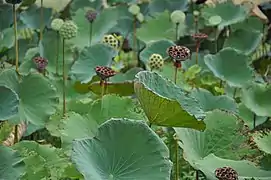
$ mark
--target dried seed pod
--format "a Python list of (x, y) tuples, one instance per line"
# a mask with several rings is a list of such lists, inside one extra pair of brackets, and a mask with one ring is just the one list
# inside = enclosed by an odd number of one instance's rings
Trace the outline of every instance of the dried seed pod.
[(152, 54), (149, 59), (149, 63), (148, 63), (151, 69), (161, 69), (163, 67), (164, 63), (164, 61), (161, 55), (159, 54)]
[(191, 35), (194, 40), (198, 41), (203, 40), (208, 38), (208, 35), (204, 33), (196, 33)]
[(44, 69), (46, 68), (48, 64), (48, 60), (45, 58), (39, 56), (34, 58), (33, 57), (33, 61), (36, 65), (36, 68), (40, 71), (46, 70)]
[(103, 66), (97, 66), (95, 69), (97, 75), (103, 80), (105, 80), (117, 74), (116, 73), (112, 68), (111, 68)]
[(95, 20), (97, 16), (97, 12), (93, 10), (88, 10), (85, 15), (86, 19), (91, 23)]
[(167, 50), (167, 54), (175, 61), (184, 61), (189, 58), (190, 58), (191, 54), (190, 48), (189, 50), (187, 47), (183, 46), (174, 45), (170, 47)]
[(233, 168), (226, 166), (227, 167), (217, 168), (215, 171), (215, 176), (220, 180), (238, 180), (238, 174)]
[(120, 46), (120, 44), (119, 40), (115, 37), (113, 35), (109, 34), (110, 35), (105, 35), (103, 38), (102, 42), (109, 45), (110, 46), (116, 49)]

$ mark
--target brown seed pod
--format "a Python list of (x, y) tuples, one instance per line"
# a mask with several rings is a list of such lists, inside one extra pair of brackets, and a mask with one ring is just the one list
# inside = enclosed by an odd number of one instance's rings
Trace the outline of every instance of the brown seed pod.
[(117, 74), (116, 73), (113, 69), (112, 69), (108, 67), (102, 66), (97, 66), (95, 69), (97, 75), (103, 80), (105, 80)]
[(194, 38), (193, 39), (197, 41), (207, 39), (208, 37), (208, 35), (204, 33), (197, 33), (190, 35)]
[(189, 58), (190, 58), (191, 54), (190, 48), (189, 50), (187, 47), (183, 46), (173, 45), (175, 46), (170, 46), (167, 50), (167, 54), (175, 61), (184, 61)]
[(36, 68), (39, 70), (44, 70), (48, 64), (48, 60), (45, 58), (39, 56), (34, 58), (33, 57), (33, 62), (36, 64)]
[(215, 171), (215, 176), (220, 180), (238, 180), (238, 174), (233, 168), (226, 166), (227, 167), (217, 168)]

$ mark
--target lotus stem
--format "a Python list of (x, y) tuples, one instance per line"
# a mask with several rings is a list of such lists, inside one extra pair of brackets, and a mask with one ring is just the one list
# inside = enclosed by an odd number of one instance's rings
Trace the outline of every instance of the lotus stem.
[(105, 81), (103, 80), (102, 79), (100, 85), (101, 83), (101, 99), (104, 95), (105, 89)]
[(175, 139), (174, 137), (176, 143), (175, 146), (175, 180), (179, 180), (179, 173), (180, 175), (179, 170), (179, 150), (178, 141), (176, 137), (176, 133), (175, 135)]
[(253, 130), (256, 126), (256, 114), (254, 112), (253, 117)]
[(176, 23), (175, 32), (175, 38), (177, 42), (179, 38), (178, 30), (179, 28), (179, 23)]
[(137, 36), (136, 38), (137, 32), (137, 27), (136, 29), (137, 20), (136, 16), (134, 16), (133, 27), (133, 57), (134, 55), (133, 59), (137, 62), (137, 67), (139, 64), (137, 57)]
[(199, 180), (199, 170), (196, 170), (196, 175), (195, 180)]
[(195, 22), (195, 33), (198, 33), (198, 17), (195, 17), (194, 24)]
[(174, 79), (174, 83), (177, 84), (177, 79), (178, 67), (176, 65), (175, 68)]
[(217, 38), (218, 34), (218, 28), (216, 28), (215, 35), (215, 53), (219, 52), (218, 51), (218, 36)]
[(196, 45), (196, 64), (198, 64), (198, 56), (200, 43), (199, 40), (197, 40)]
[(43, 0), (41, 0), (41, 4), (40, 15), (40, 41), (42, 41), (43, 37), (43, 25), (44, 27), (43, 21), (44, 17), (43, 19), (44, 15), (43, 8)]
[(17, 14), (15, 4), (12, 5), (13, 13), (14, 28), (15, 44), (15, 61), (16, 71), (19, 76), (19, 54), (18, 50), (19, 52), (18, 47), (18, 38), (17, 23)]
[(56, 57), (56, 65), (55, 63), (56, 69), (55, 69), (57, 77), (59, 75), (58, 71), (59, 72), (58, 68), (59, 66), (58, 61), (59, 63), (59, 52), (60, 40), (60, 36), (58, 31), (57, 34), (57, 42)]
[(92, 39), (93, 27), (93, 23), (91, 22), (89, 26), (89, 46), (91, 46)]
[(65, 80), (66, 82), (65, 73), (65, 38), (63, 38), (63, 46), (62, 51), (63, 49), (62, 54), (63, 57), (62, 62), (62, 67), (63, 65), (62, 69), (63, 73), (62, 71), (63, 85), (63, 117), (65, 116), (66, 112), (66, 87)]
[(234, 100), (237, 92), (237, 88), (234, 88), (233, 97)]

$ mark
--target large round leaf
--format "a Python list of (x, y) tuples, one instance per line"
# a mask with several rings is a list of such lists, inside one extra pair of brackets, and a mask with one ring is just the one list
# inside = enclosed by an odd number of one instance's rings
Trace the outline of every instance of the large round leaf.
[(149, 59), (152, 54), (160, 54), (164, 59), (168, 56), (166, 52), (167, 48), (175, 44), (171, 41), (167, 40), (160, 40), (158, 41), (157, 41), (147, 44), (147, 46), (140, 54), (140, 60), (144, 62), (146, 64), (148, 63)]
[(31, 122), (32, 124), (39, 125), (44, 125), (45, 121), (55, 112), (56, 105), (58, 104), (57, 100), (58, 100), (57, 96), (56, 91), (52, 84), (40, 74), (30, 74), (21, 78), (21, 80), (19, 80), (15, 71), (10, 69), (3, 71), (0, 75), (0, 84), (3, 84), (10, 88), (18, 94), (20, 100), (19, 109), (19, 116), (20, 120), (27, 121)]
[(0, 179), (3, 180), (11, 180), (20, 179), (20, 178), (25, 172), (25, 165), (22, 158), (21, 158), (19, 153), (7, 147), (0, 145), (0, 160), (1, 158), (0, 165)]
[(166, 79), (156, 73), (145, 71), (141, 71), (136, 75), (135, 86), (134, 84), (136, 94), (144, 111), (150, 122), (150, 123), (163, 126), (183, 127), (187, 127), (199, 130), (204, 130), (205, 126), (204, 122), (196, 119), (204, 119), (205, 115), (198, 102), (192, 96), (185, 92), (170, 81)]
[(96, 44), (96, 45), (89, 47), (83, 49), (79, 55), (79, 57), (72, 67), (71, 72), (77, 79), (83, 83), (87, 83), (87, 82), (91, 81), (92, 77), (96, 74), (95, 69), (96, 66), (108, 66), (112, 63), (112, 58), (116, 55), (116, 51), (110, 47), (103, 44)]
[(1, 32), (0, 30), (0, 42), (1, 40), (0, 47), (0, 52), (5, 48), (11, 48), (14, 44), (15, 40), (14, 36), (14, 32), (12, 28), (8, 28), (4, 30)]
[(19, 99), (18, 95), (12, 90), (9, 88), (5, 86), (0, 86), (0, 120), (5, 120), (10, 118), (18, 113)]
[(171, 12), (175, 10), (186, 10), (188, 7), (189, 1), (187, 0), (181, 0), (183, 1), (175, 0), (162, 0), (164, 1), (158, 0), (151, 0), (149, 6), (149, 13), (153, 14), (159, 12), (164, 12), (166, 10), (170, 10)]
[(224, 44), (224, 47), (231, 47), (247, 55), (249, 55), (256, 50), (259, 44), (261, 43), (262, 39), (262, 33), (249, 30), (239, 29), (230, 34), (229, 38), (227, 38)]
[(228, 166), (233, 168), (233, 169), (237, 171), (238, 175), (238, 180), (250, 180), (253, 178), (259, 180), (270, 180), (271, 178), (271, 171), (265, 171), (259, 168), (254, 164), (251, 162), (246, 160), (238, 161), (231, 160), (227, 159), (223, 159), (215, 156), (214, 154), (211, 154), (197, 162), (198, 169), (202, 171), (206, 176), (207, 180), (217, 180), (214, 173), (217, 168)]
[(240, 22), (244, 21), (249, 15), (249, 10), (244, 6), (240, 5), (236, 5), (231, 1), (226, 1), (228, 2), (220, 3), (216, 4), (216, 6), (206, 6), (203, 8), (201, 12), (204, 19), (206, 19), (206, 22), (208, 22), (209, 18), (213, 16), (220, 16), (222, 20), (220, 24), (219, 23), (218, 28), (222, 30), (225, 26), (227, 26)]
[(95, 137), (91, 139), (85, 139), (75, 140), (73, 144), (72, 160), (76, 165), (77, 169), (83, 174), (86, 180), (106, 180), (110, 179), (121, 180), (128, 180), (133, 179), (148, 180), (152, 179), (159, 180), (169, 180), (172, 163), (169, 160), (169, 152), (166, 146), (158, 136), (143, 122), (125, 119), (124, 120), (116, 119), (112, 119), (101, 125)]
[(271, 154), (271, 134), (269, 131), (269, 133), (264, 135), (260, 133), (256, 133), (253, 135), (253, 139), (256, 144), (260, 150), (261, 150), (266, 153)]
[(253, 83), (253, 84), (247, 86), (242, 89), (242, 98), (244, 105), (257, 115), (260, 116), (271, 116), (271, 100), (270, 102), (271, 96), (271, 85), (266, 85), (257, 83)]
[(237, 104), (236, 104), (234, 99), (230, 98), (229, 96), (223, 95), (219, 96), (215, 96), (210, 92), (207, 90), (200, 88), (198, 89), (194, 89), (191, 94), (193, 96), (199, 101), (204, 111), (211, 111), (216, 109), (220, 109), (229, 111), (236, 112), (237, 110)]
[(206, 64), (214, 74), (217, 77), (223, 80), (227, 81), (227, 83), (231, 86), (235, 86), (240, 87), (245, 84), (249, 81), (252, 80), (252, 70), (249, 66), (248, 64), (249, 60), (249, 57), (243, 54), (236, 51), (235, 49), (231, 48), (227, 48), (223, 49), (218, 53), (214, 55), (209, 54), (204, 57), (204, 60)]
[(240, 160), (245, 156), (254, 152), (250, 148), (244, 145), (248, 139), (248, 137), (245, 137), (240, 130), (241, 126), (241, 123), (239, 123), (237, 117), (231, 114), (219, 110), (215, 110), (207, 114), (206, 118), (203, 120), (206, 124), (206, 131), (202, 132), (191, 129), (183, 128), (174, 128), (176, 132), (177, 136), (181, 141), (180, 145), (184, 152), (184, 157), (193, 167), (198, 168), (197, 163), (198, 161), (212, 153), (219, 157), (232, 159), (236, 160)]
[(71, 72), (77, 79), (83, 83), (88, 83), (96, 73), (95, 71), (95, 67), (98, 66), (108, 66), (112, 63), (112, 58), (116, 55), (116, 51), (110, 47), (106, 45), (102, 44), (97, 44), (90, 47), (87, 47), (82, 50), (77, 61), (76, 61), (72, 67)]

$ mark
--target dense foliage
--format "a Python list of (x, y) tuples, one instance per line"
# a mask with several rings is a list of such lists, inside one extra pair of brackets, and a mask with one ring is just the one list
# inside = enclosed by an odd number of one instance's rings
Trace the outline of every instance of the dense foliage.
[(222, 1), (156, 0), (143, 1), (129, 0), (65, 0), (7, 0), (0, 3), (0, 180), (65, 180), (69, 179), (104, 180), (169, 180), (173, 179), (232, 180), (271, 180), (271, 134), (270, 130), (271, 104), (271, 55), (270, 25), (269, 21), (271, 5), (255, 2), (231, 0)]

